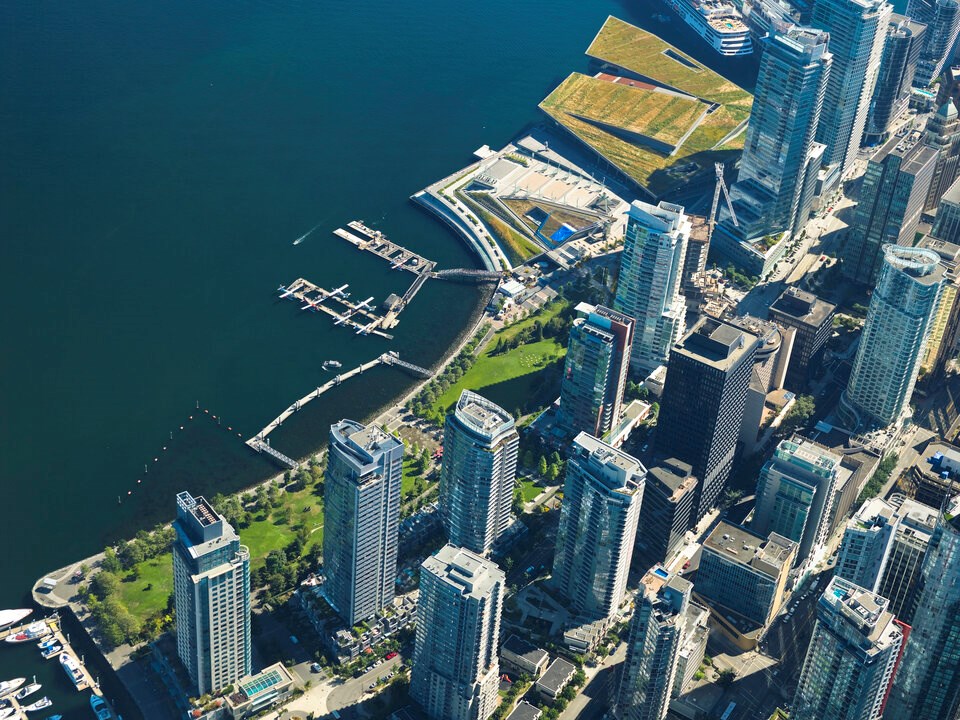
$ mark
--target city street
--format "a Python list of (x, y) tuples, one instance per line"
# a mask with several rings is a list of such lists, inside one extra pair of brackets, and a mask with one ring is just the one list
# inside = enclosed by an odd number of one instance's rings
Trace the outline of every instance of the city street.
[(587, 676), (586, 684), (581, 691), (570, 703), (560, 716), (560, 720), (601, 720), (609, 706), (610, 694), (614, 687), (614, 683), (621, 664), (625, 661), (627, 646), (625, 642), (619, 645), (614, 653), (604, 659), (603, 663), (593, 668), (585, 667), (584, 671)]

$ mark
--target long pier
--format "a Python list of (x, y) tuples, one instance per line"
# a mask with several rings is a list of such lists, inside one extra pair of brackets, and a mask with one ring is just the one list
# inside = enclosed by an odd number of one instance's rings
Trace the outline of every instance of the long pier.
[(347, 224), (354, 234), (341, 228), (334, 231), (336, 235), (350, 242), (362, 250), (370, 252), (390, 262), (393, 268), (405, 270), (415, 274), (420, 274), (426, 270), (431, 271), (436, 263), (425, 258), (389, 240), (379, 231), (369, 228), (360, 221), (354, 220)]
[[(385, 326), (386, 317), (377, 315), (367, 303), (355, 303), (346, 298), (341, 290), (327, 290), (301, 277), (289, 285), (282, 288), (282, 297), (291, 297), (305, 304), (304, 309), (322, 312), (329, 315), (335, 319), (335, 324), (342, 324), (355, 330), (357, 334), (376, 334), (389, 340), (394, 337), (380, 329)], [(329, 301), (337, 302), (346, 309), (339, 312), (323, 303)], [(361, 323), (358, 318), (366, 321)]]

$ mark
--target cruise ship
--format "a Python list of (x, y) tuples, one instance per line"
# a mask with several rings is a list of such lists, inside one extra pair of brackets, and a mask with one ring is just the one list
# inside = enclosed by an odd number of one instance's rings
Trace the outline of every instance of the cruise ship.
[(754, 51), (750, 32), (742, 17), (733, 4), (719, 0), (667, 0), (668, 5), (715, 50), (723, 56), (738, 56), (749, 55)]

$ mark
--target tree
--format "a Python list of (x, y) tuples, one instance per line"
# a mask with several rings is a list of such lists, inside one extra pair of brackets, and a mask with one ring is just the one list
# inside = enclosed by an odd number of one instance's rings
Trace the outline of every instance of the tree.
[(809, 419), (814, 415), (816, 409), (814, 398), (809, 395), (800, 395), (796, 399), (793, 405), (784, 418), (780, 426), (780, 434), (787, 436), (791, 435), (795, 431), (806, 424)]
[(538, 472), (541, 476), (545, 476), (547, 472), (547, 460), (545, 456), (541, 456), (539, 460), (538, 467)]
[(104, 552), (104, 557), (101, 563), (102, 570), (112, 573), (116, 573), (121, 571), (122, 567), (115, 551), (112, 547), (107, 547)]
[(731, 668), (725, 668), (719, 672), (718, 680), (717, 681), (720, 686), (726, 688), (732, 685), (737, 676), (736, 671)]
[(120, 588), (120, 580), (116, 574), (106, 571), (102, 571), (93, 577), (90, 584), (90, 588), (92, 593), (101, 600), (104, 600), (110, 596), (119, 592)]

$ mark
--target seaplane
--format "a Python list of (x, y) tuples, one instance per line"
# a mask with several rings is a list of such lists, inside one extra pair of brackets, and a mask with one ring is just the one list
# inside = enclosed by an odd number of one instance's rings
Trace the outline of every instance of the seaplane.
[(408, 259), (405, 253), (401, 253), (400, 257), (392, 265), (391, 269), (396, 269), (403, 265)]
[(319, 311), (320, 307), (320, 300), (312, 300), (306, 297), (303, 297), (303, 300), (306, 304), (299, 309), (304, 310), (313, 310), (314, 312)]
[(344, 292), (349, 286), (349, 284), (345, 284), (340, 287), (333, 290), (329, 293), (329, 296), (332, 297), (342, 296), (344, 298), (350, 297), (350, 293)]
[(371, 296), (339, 316), (335, 322), (335, 325), (339, 325), (347, 321), (355, 314), (366, 307), (370, 305), (374, 298)]
[(378, 320), (374, 320), (365, 326), (362, 327), (358, 327), (355, 334), (361, 335), (367, 335), (376, 324)]
[(284, 299), (293, 295), (294, 291), (289, 289), (282, 285), (280, 285), (276, 291), (281, 292), (280, 299)]

